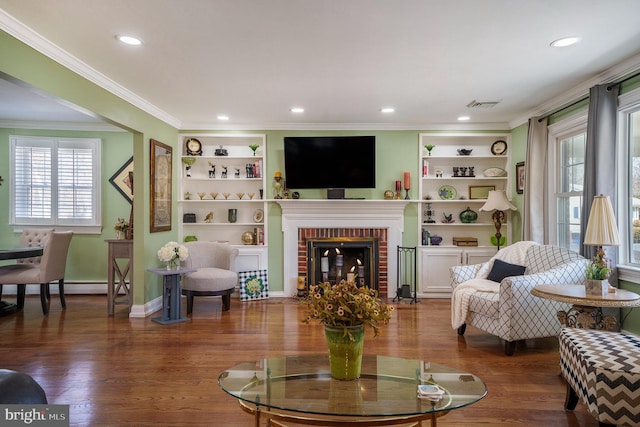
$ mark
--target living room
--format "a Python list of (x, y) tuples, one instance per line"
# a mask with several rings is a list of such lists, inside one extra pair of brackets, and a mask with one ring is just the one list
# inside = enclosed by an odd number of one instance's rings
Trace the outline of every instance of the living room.
[[(320, 121), (308, 118), (314, 108), (308, 105), (305, 119), (290, 118), (289, 128), (284, 126), (285, 120), (269, 125), (267, 118), (245, 122), (230, 120), (227, 124), (214, 120), (196, 125), (198, 119), (186, 120), (186, 127), (147, 100), (134, 97), (128, 90), (117, 93), (115, 84), (107, 89), (91, 72), (83, 71), (82, 61), (54, 43), (47, 42), (45, 32), (38, 34), (37, 21), (30, 21), (31, 28), (18, 20), (31, 20), (29, 10), (0, 3), (2, 18), (0, 75), (5, 82), (56, 101), (99, 120), (100, 124), (62, 127), (32, 121), (26, 126), (0, 122), (0, 139), (9, 154), (9, 136), (39, 136), (97, 138), (102, 140), (101, 167), (101, 230), (90, 234), (76, 233), (71, 244), (65, 280), (69, 296), (105, 295), (108, 266), (107, 240), (115, 237), (113, 225), (120, 217), (128, 220), (132, 211), (130, 202), (107, 180), (132, 158), (134, 163), (132, 192), (137, 197), (133, 217), (135, 228), (133, 247), (136, 269), (132, 272), (133, 298), (130, 319), (148, 319), (162, 307), (162, 280), (146, 270), (163, 266), (157, 255), (157, 250), (170, 240), (182, 241), (189, 234), (183, 223), (183, 165), (179, 159), (186, 154), (183, 142), (190, 137), (201, 139), (228, 134), (259, 136), (264, 139), (265, 175), (264, 225), (269, 245), (250, 249), (259, 252), (254, 268), (267, 270), (271, 299), (290, 298), (298, 275), (297, 266), (288, 265), (291, 257), (284, 257), (289, 245), (283, 224), (283, 206), (295, 203), (293, 199), (280, 202), (274, 198), (273, 185), (276, 172), (281, 172), (287, 179), (283, 141), (288, 137), (341, 136), (374, 136), (376, 141), (376, 184), (374, 188), (347, 190), (346, 198), (365, 199), (363, 211), (371, 208), (366, 202), (383, 202), (387, 190), (396, 191), (396, 181), (404, 182), (404, 172), (410, 172), (408, 192), (410, 200), (403, 208), (401, 216), (403, 230), (394, 243), (409, 247), (422, 247), (421, 224), (425, 206), (418, 190), (424, 186), (419, 158), (425, 156), (423, 139), (440, 134), (489, 134), (488, 146), (504, 138), (492, 135), (504, 135), (508, 144), (505, 189), (516, 210), (509, 213), (509, 221), (501, 228), (508, 244), (522, 240), (526, 193), (519, 194), (515, 178), (517, 163), (530, 161), (527, 154), (529, 119), (547, 117), (554, 141), (565, 137), (558, 129), (568, 122), (586, 128), (589, 88), (620, 83), (620, 109), (632, 109), (640, 81), (636, 74), (640, 66), (639, 51), (629, 47), (638, 36), (634, 30), (613, 49), (621, 52), (619, 60), (576, 77), (569, 76), (558, 83), (553, 95), (522, 108), (508, 120), (474, 120), (470, 123), (458, 122), (454, 118), (396, 122), (379, 119), (368, 123), (352, 119)], [(150, 145), (152, 138), (173, 148), (172, 212), (169, 231), (152, 232)], [(10, 223), (10, 163), (8, 155), (0, 160), (4, 182), (0, 188), (4, 223), (0, 225), (0, 244), (5, 247), (17, 246), (20, 236), (19, 228)], [(631, 259), (632, 221), (618, 219), (622, 234), (628, 235), (619, 252), (629, 251), (629, 255), (618, 257), (627, 264), (618, 270), (618, 287), (640, 294), (640, 282)], [(481, 96), (486, 99), (505, 98), (493, 111), (510, 108), (507, 95), (491, 93), (475, 88), (467, 88), (468, 101)], [(623, 329), (640, 334), (640, 315), (632, 310), (623, 310)], [(327, 198), (322, 190), (298, 190), (301, 203)], [(397, 264), (388, 266), (389, 285), (386, 297), (395, 295)], [(506, 69), (510, 61), (520, 61), (520, 57), (510, 57), (496, 49), (491, 55)], [(549, 238), (556, 235), (555, 220), (544, 218), (550, 225), (541, 243), (555, 243)], [(141, 80), (156, 67), (175, 68), (176, 64), (159, 63), (137, 74)], [(253, 88), (256, 97), (279, 97), (271, 90)], [(481, 116), (492, 109), (465, 109), (460, 110)], [(543, 173), (530, 179), (527, 185), (542, 184)], [(430, 304), (429, 292), (424, 291), (419, 298)], [(433, 95), (444, 107), (443, 94), (438, 92)], [(5, 285), (4, 293), (9, 299), (14, 289)], [(589, 64), (574, 62), (573, 72)], [(623, 7), (638, 7), (631, 2), (620, 2)], [(483, 235), (493, 237), (492, 224)], [(626, 22), (609, 26), (628, 29)], [(437, 222), (441, 222), (442, 208), (438, 208)], [(132, 57), (135, 51), (127, 51), (123, 57)], [(453, 85), (466, 86), (465, 81), (456, 81)], [(600, 57), (591, 57), (589, 63), (600, 61)], [(244, 100), (248, 110), (253, 98)], [(466, 205), (454, 212), (456, 218)], [(624, 180), (621, 170), (615, 177)], [(617, 205), (619, 212), (628, 207)], [(60, 309), (52, 304), (52, 312)], [(519, 9), (519, 16), (528, 13)], [(57, 18), (64, 23), (64, 15)]]

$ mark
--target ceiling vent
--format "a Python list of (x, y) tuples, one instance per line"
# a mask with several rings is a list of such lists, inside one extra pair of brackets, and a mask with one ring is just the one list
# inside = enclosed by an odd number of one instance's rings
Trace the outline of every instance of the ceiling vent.
[(469, 108), (492, 108), (496, 106), (500, 101), (480, 101), (474, 100), (467, 104), (468, 109)]

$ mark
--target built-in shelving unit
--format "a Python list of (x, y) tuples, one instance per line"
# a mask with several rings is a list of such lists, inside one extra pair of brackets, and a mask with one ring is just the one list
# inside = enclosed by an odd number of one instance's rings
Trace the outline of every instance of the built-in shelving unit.
[[(419, 293), (432, 297), (448, 297), (451, 292), (449, 266), (482, 262), (494, 255), (497, 248), (491, 238), (496, 232), (491, 218), (492, 212), (479, 211), (486, 201), (486, 195), (490, 189), (505, 190), (509, 197), (509, 134), (489, 133), (424, 133), (419, 136), (419, 192), (420, 199), (418, 203), (419, 261), (420, 278)], [(459, 215), (468, 208), (477, 214), (477, 219), (472, 223), (463, 222)], [(477, 239), (477, 246), (459, 246), (453, 243), (460, 238)], [(502, 227), (502, 236), (510, 236), (508, 220)], [(430, 244), (436, 241), (435, 236), (442, 239), (438, 245)], [(430, 152), (426, 147), (433, 146)], [(506, 146), (506, 151), (500, 150)]]
[[(267, 209), (266, 198), (266, 136), (261, 134), (190, 134), (180, 136), (180, 145), (181, 149), (179, 203), (180, 236), (182, 240), (194, 235), (197, 240), (229, 242), (240, 250), (235, 269), (239, 271), (267, 268), (267, 229), (265, 225)], [(250, 146), (258, 147), (254, 151)], [(233, 217), (232, 209), (235, 213), (235, 221)], [(201, 146), (201, 154), (197, 148)]]

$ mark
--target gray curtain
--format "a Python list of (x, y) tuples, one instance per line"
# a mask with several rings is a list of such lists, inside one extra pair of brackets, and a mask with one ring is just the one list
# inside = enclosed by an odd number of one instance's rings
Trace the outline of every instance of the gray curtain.
[[(599, 85), (591, 88), (588, 115), (586, 148), (585, 153), (583, 196), (581, 214), (581, 236), (585, 235), (589, 215), (594, 196), (600, 194), (609, 196), (615, 212), (617, 212), (617, 183), (616, 178), (617, 164), (616, 160), (617, 146), (616, 130), (617, 126), (617, 113), (619, 85)], [(587, 258), (594, 258), (596, 247), (581, 245), (580, 253)], [(607, 257), (612, 261), (612, 265), (617, 265), (617, 250), (613, 248), (605, 248)], [(615, 272), (610, 279), (611, 284), (617, 283)]]
[(547, 170), (548, 166), (548, 141), (547, 118), (533, 117), (529, 119), (525, 168), (524, 206), (522, 216), (522, 240), (529, 240), (544, 244), (548, 243), (547, 235), (549, 215), (549, 210), (547, 193), (549, 174)]

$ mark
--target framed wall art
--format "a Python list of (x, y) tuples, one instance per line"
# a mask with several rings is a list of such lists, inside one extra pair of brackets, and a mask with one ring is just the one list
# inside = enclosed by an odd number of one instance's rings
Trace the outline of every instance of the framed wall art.
[(150, 233), (154, 232), (167, 231), (171, 230), (172, 202), (172, 148), (167, 145), (153, 139), (150, 139)]
[(486, 185), (488, 186), (470, 186), (469, 189), (469, 199), (487, 199), (489, 192), (490, 191), (495, 190), (495, 186), (491, 185)]
[(129, 172), (133, 172), (133, 157), (132, 157), (122, 165), (114, 174), (109, 180), (109, 181), (128, 202), (131, 203), (133, 194), (133, 188), (131, 180), (129, 176)]
[(516, 190), (517, 194), (523, 194), (524, 190), (525, 180), (525, 163), (524, 161), (522, 162), (518, 162), (516, 165)]

